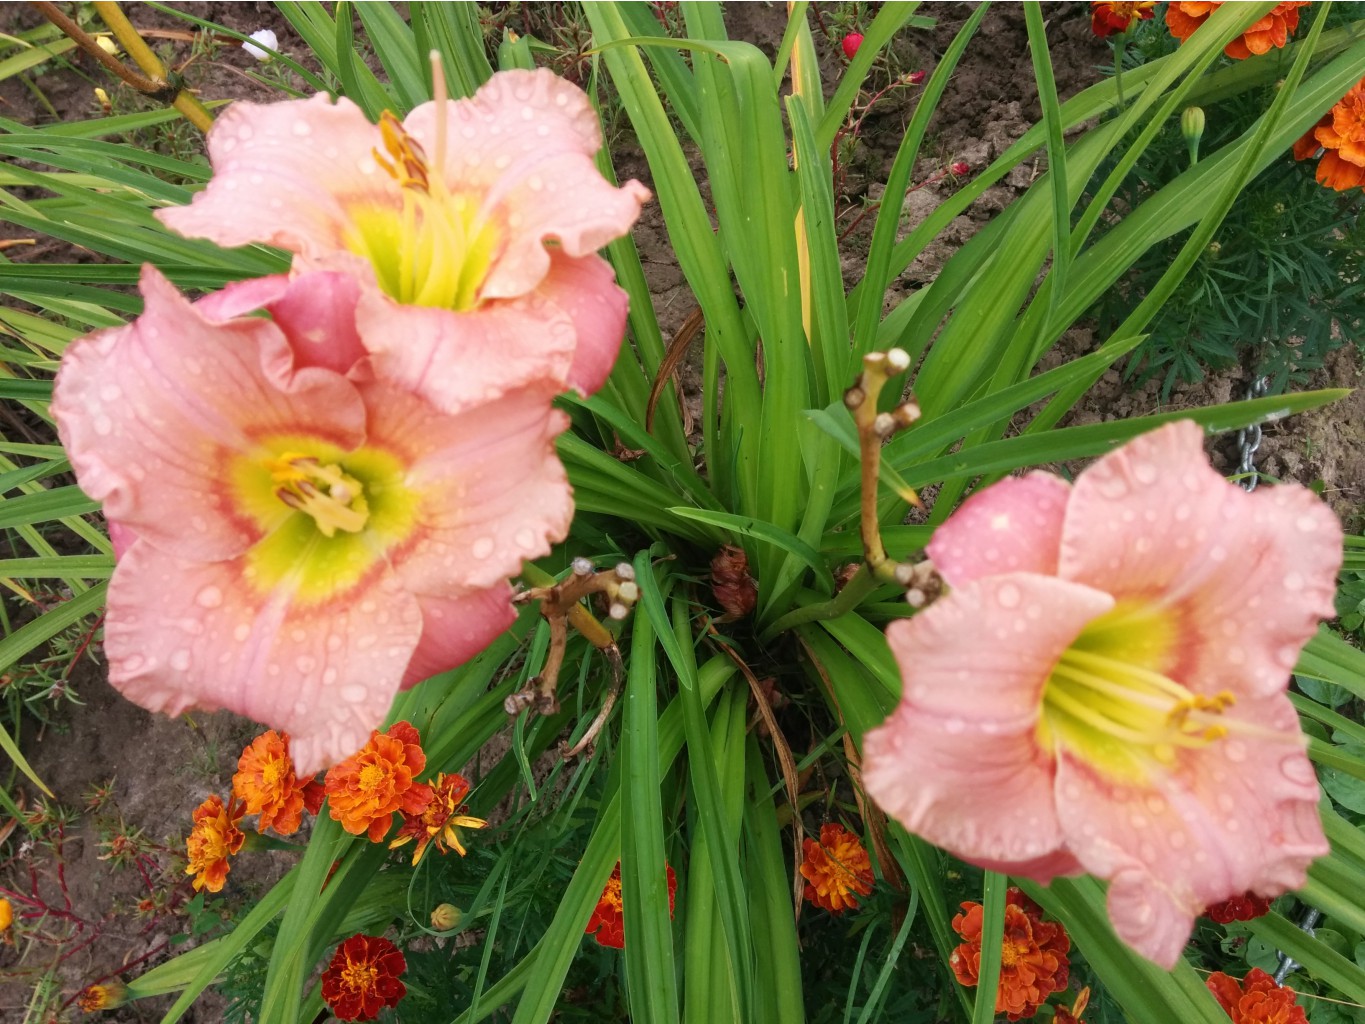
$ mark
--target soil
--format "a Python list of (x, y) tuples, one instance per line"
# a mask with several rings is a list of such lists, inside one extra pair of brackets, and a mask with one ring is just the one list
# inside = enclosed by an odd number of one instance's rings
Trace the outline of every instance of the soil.
[[(80, 989), (157, 950), (188, 926), (181, 856), (190, 810), (211, 793), (226, 793), (237, 755), (258, 727), (223, 713), (174, 720), (148, 714), (110, 690), (98, 665), (87, 661), (72, 684), (84, 703), (61, 712), (60, 727), (27, 731), (23, 750), (63, 807), (84, 808), (90, 787), (113, 781), (103, 810), (79, 814), (67, 829), (60, 859), (50, 849), (22, 841), (22, 827), (0, 850), (0, 884), (27, 893), (32, 875), (50, 903), (63, 906), (56, 869), (62, 864), (70, 912), (87, 923), (96, 940), (72, 953), (73, 945), (0, 948), (0, 1018), (21, 1020), (36, 980), (54, 965), (61, 995), (56, 1005), (69, 1002)], [(959, 177), (944, 171), (955, 160), (979, 170), (1001, 153), (1041, 115), (1033, 88), (1022, 10), (1000, 4), (991, 14), (960, 65), (931, 128), (906, 205), (907, 225), (918, 223), (959, 186)], [(1269, 476), (1322, 486), (1326, 499), (1358, 530), (1365, 497), (1365, 390), (1340, 404), (1266, 426), (1256, 465)], [(1164, 404), (1156, 382), (1137, 388), (1112, 369), (1064, 422), (1078, 424), (1211, 404), (1241, 397), (1249, 381), (1237, 371), (1212, 375), (1195, 385), (1177, 386)], [(876, 200), (918, 90), (894, 90), (869, 113), (845, 169), (842, 223), (851, 223), (865, 202)], [(1110, 50), (1090, 34), (1087, 4), (1049, 5), (1049, 37), (1062, 98), (1098, 80)], [(648, 207), (634, 231), (665, 337), (680, 329), (695, 305), (671, 253), (657, 206)], [(915, 261), (895, 288), (903, 294), (932, 279), (945, 258), (1030, 185), (1038, 166), (1026, 165), (992, 188)], [(140, 101), (83, 57), (48, 64), (32, 81), (64, 119), (95, 116), (92, 82), (108, 88), (120, 110)], [(205, 98), (270, 99), (274, 92), (248, 77), (259, 65), (239, 47), (224, 46), (194, 60), (192, 80)], [(932, 31), (903, 33), (889, 59), (895, 73), (931, 69), (969, 13), (962, 4), (924, 7), (940, 24)], [(272, 27), (284, 52), (304, 53), (302, 42), (267, 3), (196, 3), (181, 8), (244, 32)], [(779, 43), (784, 15), (780, 5), (742, 4), (726, 10), (732, 36), (753, 41), (771, 55)], [(109, 823), (117, 817), (156, 843), (147, 862), (153, 885), (106, 858)], [(258, 852), (234, 864), (230, 899), (249, 902), (285, 871), (286, 854)], [(0, 83), (0, 115), (36, 125), (53, 119), (15, 77)], [(1356, 387), (1362, 374), (1357, 350), (1348, 347), (1330, 357), (1313, 386)], [(84, 258), (42, 240), (36, 247), (8, 255), (25, 261), (60, 262)], [(1049, 361), (1088, 352), (1099, 341), (1082, 328), (1071, 332)], [(37, 15), (26, 6), (5, 6), (0, 31), (12, 33), (34, 26)], [(112, 1020), (156, 1020), (165, 1006), (152, 999), (105, 1016)], [(643, 159), (625, 142), (617, 152), (619, 172), (649, 182)], [(844, 62), (833, 39), (819, 39), (825, 81), (836, 81)], [(147, 7), (132, 11), (140, 28), (183, 29), (185, 24)], [(148, 916), (135, 910), (152, 888), (172, 892), (170, 903)], [(1213, 443), (1222, 468), (1231, 472), (1237, 458), (1231, 438)], [(171, 40), (160, 44), (177, 64), (190, 57), (190, 44)], [(208, 1001), (186, 1020), (220, 1020), (221, 1004)], [(696, 365), (683, 367), (683, 390), (696, 400)], [(832, 26), (835, 5), (824, 4), (817, 15)], [(848, 237), (855, 254), (861, 233), (855, 228)]]

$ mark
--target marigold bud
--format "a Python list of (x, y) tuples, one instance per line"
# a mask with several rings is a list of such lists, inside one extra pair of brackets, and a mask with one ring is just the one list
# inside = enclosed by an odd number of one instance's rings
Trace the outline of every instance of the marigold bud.
[(119, 50), (117, 42), (110, 37), (101, 35), (95, 38), (97, 45), (107, 54), (111, 56), (116, 56)]
[(463, 916), (462, 911), (451, 903), (442, 903), (433, 909), (430, 919), (432, 929), (439, 931), (450, 931), (459, 926)]
[(1180, 119), (1181, 131), (1184, 136), (1192, 165), (1197, 163), (1199, 146), (1205, 128), (1206, 120), (1204, 110), (1197, 106), (1190, 106), (1183, 111)]
[(842, 39), (841, 44), (844, 55), (847, 59), (852, 60), (858, 51), (863, 41), (864, 37), (861, 33), (854, 32), (847, 35)]

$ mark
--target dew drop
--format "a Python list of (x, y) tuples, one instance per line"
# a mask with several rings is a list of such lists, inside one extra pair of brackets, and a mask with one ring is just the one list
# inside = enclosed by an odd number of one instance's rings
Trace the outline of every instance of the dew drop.
[(197, 594), (195, 600), (200, 607), (207, 608), (215, 608), (221, 605), (224, 596), (218, 587), (210, 585), (203, 588)]
[(189, 669), (192, 663), (192, 657), (190, 651), (186, 649), (176, 650), (170, 657), (169, 662), (170, 667), (176, 671), (183, 672)]
[(246, 623), (241, 623), (235, 627), (233, 634), (234, 640), (240, 643), (246, 641), (250, 634), (250, 626)]
[(473, 545), (471, 551), (474, 558), (481, 559), (486, 559), (491, 555), (494, 549), (494, 542), (491, 538), (485, 537), (476, 541)]
[(1316, 517), (1304, 514), (1296, 518), (1296, 526), (1300, 532), (1309, 533), (1315, 532), (1318, 528), (1318, 521)]
[(303, 137), (308, 136), (311, 132), (311, 126), (307, 121), (299, 120), (293, 124), (292, 131), (295, 136)]
[(96, 433), (101, 436), (107, 436), (113, 431), (113, 425), (111, 419), (107, 416), (102, 414), (95, 417), (93, 421), (93, 427)]
[(317, 662), (315, 657), (308, 655), (301, 655), (295, 659), (295, 669), (302, 674), (307, 675), (313, 672), (317, 666)]
[(360, 703), (366, 700), (368, 692), (364, 686), (357, 684), (351, 684), (342, 688), (339, 695), (346, 701), (350, 703)]

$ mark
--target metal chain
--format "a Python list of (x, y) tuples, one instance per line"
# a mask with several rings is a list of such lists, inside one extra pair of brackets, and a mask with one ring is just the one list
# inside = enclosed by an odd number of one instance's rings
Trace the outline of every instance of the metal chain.
[[(1282, 984), (1289, 973), (1301, 966), (1286, 953), (1281, 950), (1278, 954), (1279, 964), (1273, 978), (1274, 982), (1278, 985)], [(1310, 937), (1315, 935), (1315, 928), (1322, 915), (1320, 910), (1313, 908), (1309, 908), (1298, 926)]]
[[(1238, 484), (1248, 492), (1254, 491), (1259, 483), (1259, 473), (1256, 469), (1253, 459), (1262, 441), (1262, 430), (1260, 424), (1256, 423), (1239, 430), (1237, 438), (1240, 454), (1238, 473), (1242, 476)], [(1261, 376), (1254, 379), (1246, 394), (1248, 400), (1264, 397), (1269, 389), (1270, 377)]]
[[(1257, 488), (1260, 474), (1255, 466), (1254, 457), (1262, 441), (1262, 430), (1260, 424), (1253, 424), (1240, 430), (1237, 439), (1240, 455), (1238, 473), (1242, 476), (1238, 484), (1249, 493)], [(1283, 984), (1286, 977), (1301, 965), (1285, 952), (1278, 951), (1278, 965), (1273, 977), (1277, 985)], [(1270, 377), (1260, 376), (1253, 380), (1246, 393), (1247, 400), (1263, 397), (1269, 392)], [(1309, 907), (1298, 925), (1311, 938), (1315, 933), (1315, 928), (1322, 915), (1320, 910)]]

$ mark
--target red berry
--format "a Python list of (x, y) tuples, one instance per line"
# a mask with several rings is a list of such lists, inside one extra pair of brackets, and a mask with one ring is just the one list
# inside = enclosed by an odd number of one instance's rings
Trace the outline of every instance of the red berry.
[(856, 54), (863, 41), (864, 37), (861, 33), (854, 32), (847, 35), (842, 39), (841, 44), (844, 55), (847, 59), (852, 60)]

